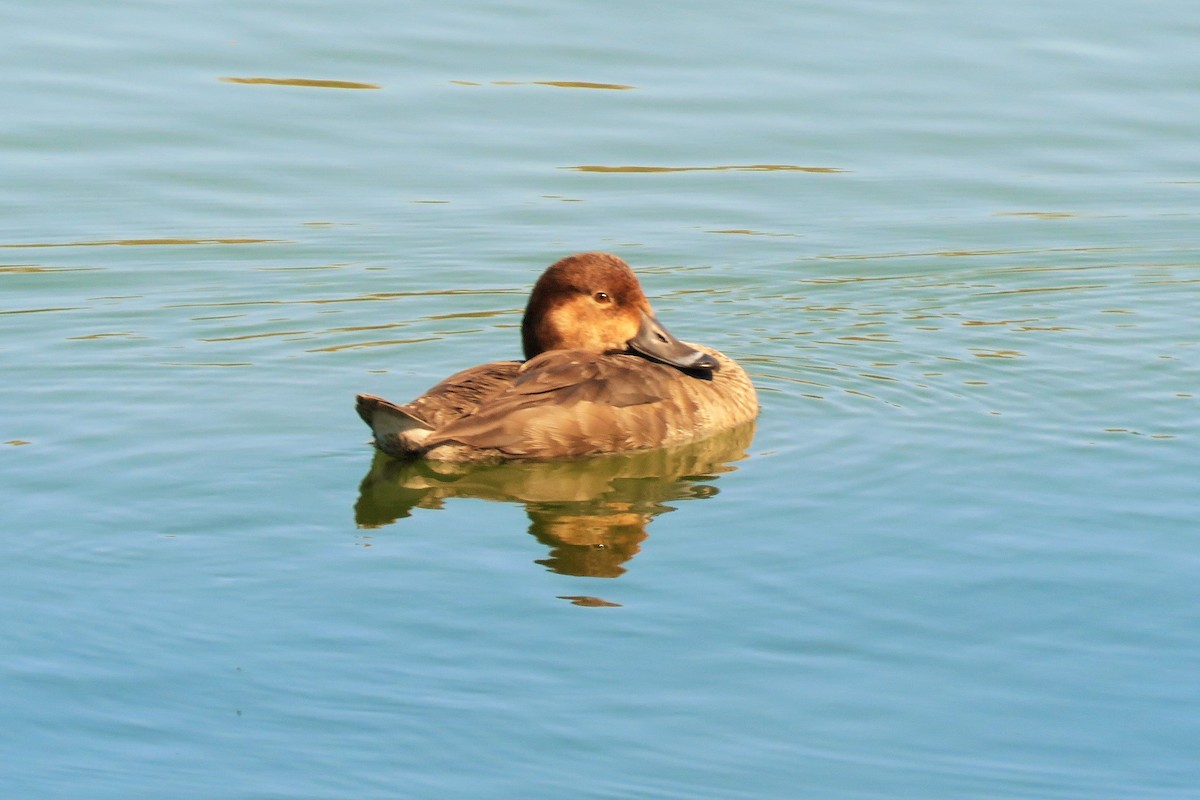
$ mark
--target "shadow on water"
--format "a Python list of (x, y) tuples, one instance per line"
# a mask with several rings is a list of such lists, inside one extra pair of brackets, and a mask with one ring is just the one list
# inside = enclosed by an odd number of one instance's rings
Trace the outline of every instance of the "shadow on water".
[(674, 510), (674, 501), (711, 498), (719, 492), (712, 482), (720, 475), (737, 469), (731, 463), (745, 458), (754, 433), (754, 422), (686, 446), (632, 454), (553, 462), (522, 462), (476, 465), (396, 461), (378, 452), (361, 484), (354, 513), (359, 527), (377, 528), (410, 516), (415, 508), (440, 509), (445, 499), (460, 497), (523, 504), (530, 521), (529, 533), (549, 549), (549, 557), (535, 562), (564, 575), (616, 578), (626, 571), (623, 565), (638, 553), (650, 523), (657, 515)]

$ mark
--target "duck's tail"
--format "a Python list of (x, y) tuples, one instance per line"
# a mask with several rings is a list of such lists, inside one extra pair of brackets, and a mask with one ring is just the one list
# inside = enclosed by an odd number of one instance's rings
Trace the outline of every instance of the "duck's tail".
[(432, 426), (408, 411), (380, 397), (363, 394), (356, 397), (356, 410), (365, 423), (372, 429), (375, 446), (383, 452), (397, 458), (410, 458), (421, 454), (424, 450), (424, 442), (432, 432)]

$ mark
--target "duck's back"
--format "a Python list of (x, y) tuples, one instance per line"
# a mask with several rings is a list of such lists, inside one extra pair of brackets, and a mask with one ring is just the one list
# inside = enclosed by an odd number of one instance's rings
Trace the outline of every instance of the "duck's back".
[(716, 351), (706, 350), (719, 360), (720, 369), (691, 373), (629, 354), (596, 354), (572, 349), (546, 352), (522, 365), (503, 361), (458, 373), (402, 409), (425, 422), (431, 430), (420, 442), (425, 458), (453, 461), (524, 458), (545, 459), (631, 451), (671, 445), (705, 437), (755, 418), (758, 408), (754, 389), (741, 366)]

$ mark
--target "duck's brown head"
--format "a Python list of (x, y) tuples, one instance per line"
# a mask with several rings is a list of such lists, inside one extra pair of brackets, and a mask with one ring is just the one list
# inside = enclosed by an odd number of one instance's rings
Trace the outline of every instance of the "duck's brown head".
[(631, 352), (684, 369), (718, 369), (718, 363), (714, 357), (678, 340), (658, 322), (633, 271), (622, 259), (608, 253), (583, 253), (561, 259), (546, 270), (534, 286), (522, 323), (522, 334), (525, 357), (529, 359), (549, 350), (580, 349), (598, 353)]

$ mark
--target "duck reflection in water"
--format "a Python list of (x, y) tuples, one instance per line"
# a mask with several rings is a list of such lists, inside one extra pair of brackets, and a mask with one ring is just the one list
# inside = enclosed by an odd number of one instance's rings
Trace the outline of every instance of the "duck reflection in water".
[(535, 562), (564, 575), (615, 578), (625, 572), (624, 564), (636, 555), (647, 536), (647, 526), (658, 514), (675, 510), (672, 503), (687, 499), (704, 499), (718, 494), (713, 482), (719, 475), (736, 469), (731, 463), (744, 458), (754, 434), (753, 420), (712, 437), (681, 446), (628, 454), (560, 461), (463, 464), (423, 461), (400, 462), (378, 453), (363, 480), (355, 509), (356, 523), (363, 528), (379, 528), (411, 515), (414, 508), (439, 509), (447, 498), (464, 497), (523, 504), (530, 521), (529, 533), (550, 549), (549, 557)]

